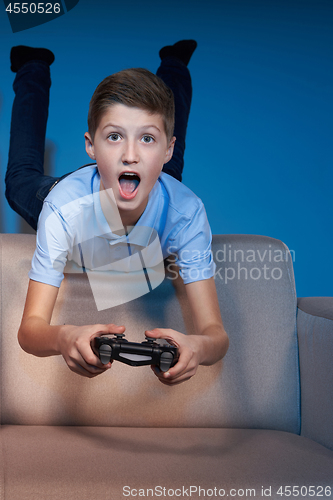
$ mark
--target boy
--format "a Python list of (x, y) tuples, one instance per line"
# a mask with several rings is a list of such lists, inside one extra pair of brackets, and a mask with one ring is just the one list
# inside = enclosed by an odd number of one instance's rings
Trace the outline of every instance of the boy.
[[(181, 270), (196, 330), (192, 336), (171, 330), (158, 328), (145, 332), (147, 336), (165, 339), (178, 347), (180, 356), (177, 364), (166, 373), (153, 370), (162, 383), (173, 385), (185, 381), (194, 375), (199, 364), (211, 365), (224, 356), (228, 347), (228, 339), (221, 320), (214, 282), (214, 266), (210, 250), (211, 234), (202, 203), (191, 191), (165, 172), (174, 152), (176, 141), (174, 134), (174, 102), (172, 93), (160, 78), (143, 69), (124, 70), (106, 78), (97, 88), (91, 100), (88, 118), (88, 131), (85, 135), (87, 155), (97, 163), (73, 172), (55, 186), (52, 178), (28, 175), (27, 181), (39, 185), (37, 194), (41, 199), (48, 191), (38, 223), (37, 246), (29, 275), (30, 279), (25, 308), (18, 336), (20, 344), (24, 350), (37, 356), (62, 355), (71, 370), (81, 375), (93, 377), (109, 369), (112, 363), (104, 366), (91, 350), (91, 340), (98, 335), (125, 332), (125, 326), (113, 325), (49, 325), (66, 263), (69, 259), (89, 273), (95, 268), (103, 268), (105, 250), (113, 253), (114, 247), (130, 248), (132, 262), (141, 250), (135, 235), (142, 229), (140, 236), (148, 229), (159, 236), (163, 258), (169, 256), (171, 247)], [(160, 50), (162, 62), (158, 73), (166, 80), (171, 75), (177, 82), (174, 86), (177, 104), (186, 110), (176, 122), (180, 137), (180, 146), (169, 172), (180, 181), (191, 92), (185, 90), (181, 99), (181, 89), (190, 89), (189, 73), (186, 66), (195, 47), (191, 41), (183, 41)], [(35, 199), (22, 203), (22, 196), (15, 196), (13, 178), (19, 178), (23, 155), (22, 135), (27, 134), (27, 125), (19, 140), (12, 121), (10, 157), (6, 179), (7, 185), (7, 197), (14, 208), (31, 221), (35, 221), (40, 209)], [(31, 76), (32, 71), (43, 73), (46, 80), (52, 59), (50, 51), (31, 53), (26, 47), (12, 54), (12, 70), (17, 70), (16, 97), (20, 95), (18, 82), (20, 78), (32, 81), (32, 86), (44, 78)], [(48, 89), (44, 83), (38, 92), (44, 92), (43, 118), (41, 128), (35, 135), (40, 147), (33, 160), (42, 163), (40, 145), (44, 142), (47, 113)], [(13, 116), (23, 112), (14, 103)], [(26, 196), (29, 189), (24, 185), (21, 192)], [(26, 147), (32, 149), (30, 141)], [(36, 94), (27, 84), (29, 91)]]

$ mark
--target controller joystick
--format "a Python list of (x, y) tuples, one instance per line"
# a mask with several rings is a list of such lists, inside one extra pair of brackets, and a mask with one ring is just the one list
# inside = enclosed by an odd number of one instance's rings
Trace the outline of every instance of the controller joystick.
[(145, 339), (146, 340), (142, 342), (144, 342), (147, 343), (145, 342), (152, 344), (155, 342), (156, 342), (157, 339), (156, 338), (148, 337), (146, 335)]
[(92, 348), (103, 364), (107, 364), (112, 360), (117, 360), (123, 363), (133, 366), (155, 365), (159, 367), (162, 372), (166, 372), (171, 367), (175, 365), (178, 360), (179, 356), (177, 348), (168, 344), (166, 345), (161, 345), (156, 342), (156, 339), (146, 337), (146, 340), (141, 343), (128, 342), (125, 338), (125, 334), (116, 334), (113, 336), (104, 335), (100, 337), (95, 337), (92, 342)]
[(121, 333), (117, 333), (115, 334), (114, 334), (116, 339), (121, 339), (125, 337), (125, 334)]

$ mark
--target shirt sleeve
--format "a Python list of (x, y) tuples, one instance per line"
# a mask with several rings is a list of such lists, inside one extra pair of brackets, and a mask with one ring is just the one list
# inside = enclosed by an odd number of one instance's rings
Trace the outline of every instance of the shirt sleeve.
[(181, 276), (185, 284), (208, 279), (214, 276), (216, 266), (214, 262), (211, 247), (212, 235), (204, 206), (201, 202), (197, 210), (178, 231), (174, 239), (173, 245), (169, 247), (174, 249), (175, 262), (179, 267)]
[(64, 270), (67, 260), (69, 251), (71, 247), (70, 243), (72, 239), (70, 228), (60, 212), (55, 206), (45, 201), (39, 219), (38, 224), (36, 244), (36, 249), (33, 256), (31, 269), (29, 273), (29, 279), (58, 287), (60, 286), (64, 276)]

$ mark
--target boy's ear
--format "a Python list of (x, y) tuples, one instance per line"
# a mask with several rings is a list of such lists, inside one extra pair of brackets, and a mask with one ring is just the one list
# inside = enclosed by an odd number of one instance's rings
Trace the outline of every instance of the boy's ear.
[(165, 163), (166, 163), (171, 159), (173, 155), (174, 147), (176, 141), (176, 137), (174, 135), (171, 140), (168, 147), (166, 154), (166, 156)]
[(85, 139), (85, 148), (87, 153), (90, 158), (94, 160), (96, 159), (95, 155), (93, 142), (89, 133), (87, 131), (84, 135)]

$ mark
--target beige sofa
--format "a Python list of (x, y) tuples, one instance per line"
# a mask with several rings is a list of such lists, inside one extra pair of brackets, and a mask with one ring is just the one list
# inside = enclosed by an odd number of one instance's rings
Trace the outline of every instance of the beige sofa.
[[(148, 367), (131, 367), (115, 361), (110, 372), (90, 380), (71, 373), (61, 357), (39, 358), (27, 354), (20, 349), (16, 339), (28, 283), (28, 273), (35, 244), (34, 235), (0, 235), (1, 275), (1, 483), (0, 498), (7, 500), (86, 500), (94, 498), (113, 500), (128, 498), (266, 498), (329, 498), (333, 493), (333, 298), (299, 299), (298, 310), (294, 284), (292, 260), (284, 244), (272, 238), (236, 235), (214, 236), (213, 251), (217, 265), (216, 282), (224, 324), (230, 338), (230, 348), (224, 360), (211, 367), (200, 367), (194, 378), (175, 387), (166, 387), (159, 382)], [(158, 326), (191, 332), (191, 322), (181, 281), (172, 279), (172, 273), (153, 292), (122, 306), (98, 312), (86, 276), (77, 274), (66, 275), (53, 318), (54, 323), (90, 324), (96, 322), (126, 324), (126, 339), (139, 342), (144, 340), (144, 330)]]

